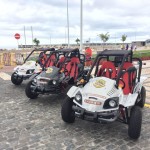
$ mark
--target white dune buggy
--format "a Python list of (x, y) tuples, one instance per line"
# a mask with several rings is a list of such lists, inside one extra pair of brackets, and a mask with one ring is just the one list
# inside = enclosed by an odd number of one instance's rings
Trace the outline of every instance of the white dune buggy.
[(24, 61), (24, 64), (16, 67), (15, 66), (13, 74), (11, 75), (11, 79), (12, 83), (16, 85), (20, 85), (23, 81), (24, 80), (28, 79), (34, 74), (36, 74), (40, 72), (40, 69), (46, 60), (47, 59), (47, 55), (49, 55), (51, 51), (52, 51), (56, 50), (54, 48), (51, 48), (47, 49), (34, 49), (27, 57)]
[[(142, 113), (141, 108), (144, 107), (146, 92), (145, 88), (142, 85), (143, 81), (147, 78), (141, 77), (142, 61), (137, 58), (132, 58), (132, 51), (106, 50), (98, 54), (90, 70), (86, 80), (79, 80), (78, 85), (71, 87), (67, 94), (67, 96), (63, 103), (61, 111), (62, 118), (65, 122), (69, 123), (73, 123), (75, 121), (75, 117), (79, 117), (79, 118), (95, 122), (104, 123), (113, 122), (117, 120), (123, 123), (128, 124), (128, 133), (129, 137), (135, 139), (139, 138), (141, 130), (142, 118)], [(94, 71), (94, 76), (92, 79), (90, 74)]]

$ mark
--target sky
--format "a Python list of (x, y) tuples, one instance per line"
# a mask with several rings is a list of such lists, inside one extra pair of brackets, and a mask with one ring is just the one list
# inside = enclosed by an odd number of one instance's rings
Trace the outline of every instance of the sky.
[[(40, 44), (58, 44), (67, 43), (67, 0), (14, 0), (16, 1), (8, 0), (0, 0), (0, 49), (5, 49), (17, 48), (18, 43), (24, 45), (25, 43), (25, 36), (26, 34), (26, 44), (28, 45), (32, 44), (32, 37), (31, 26), (33, 30), (33, 38), (40, 40)], [(110, 38), (108, 42), (121, 42), (121, 36), (124, 34), (128, 36), (126, 42), (137, 41), (143, 40), (150, 39), (150, 0), (104, 0), (106, 1), (98, 0), (83, 0), (83, 42), (90, 40), (90, 42), (102, 42), (98, 36), (98, 34), (105, 33), (109, 32)], [(68, 0), (69, 22), (69, 31), (70, 43), (75, 43), (75, 41), (78, 37), (80, 39), (80, 0)], [(21, 37), (18, 41), (14, 38), (15, 33), (19, 33)], [(25, 35), (24, 33), (24, 27), (25, 28)]]

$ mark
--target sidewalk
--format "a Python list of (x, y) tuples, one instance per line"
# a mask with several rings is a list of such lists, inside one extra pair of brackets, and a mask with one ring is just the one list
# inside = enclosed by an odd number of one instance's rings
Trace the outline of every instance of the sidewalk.
[(16, 67), (14, 66), (4, 66), (1, 70), (0, 68), (0, 72), (5, 72), (5, 73), (9, 72), (13, 72), (13, 69)]

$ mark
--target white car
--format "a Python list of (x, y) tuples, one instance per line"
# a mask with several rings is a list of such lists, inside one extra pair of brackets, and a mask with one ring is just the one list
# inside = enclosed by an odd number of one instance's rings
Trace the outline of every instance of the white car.
[[(142, 61), (137, 58), (132, 58), (132, 51), (128, 51), (122, 50), (123, 51), (115, 50), (105, 50), (98, 54), (88, 74), (86, 80), (81, 78), (78, 82), (77, 86), (71, 87), (67, 94), (67, 96), (62, 105), (61, 114), (63, 121), (68, 123), (72, 123), (75, 121), (75, 117), (95, 122), (104, 123), (112, 122), (117, 120), (123, 123), (128, 124), (128, 133), (129, 137), (135, 139), (139, 138), (141, 130), (142, 118), (142, 113), (141, 108), (144, 107), (145, 100), (146, 94), (146, 90), (142, 84), (146, 77), (141, 77)], [(92, 73), (95, 67), (94, 76), (92, 79), (91, 75), (91, 71)], [(134, 62), (137, 62), (138, 66), (134, 67)]]
[(31, 52), (24, 61), (24, 64), (22, 65), (16, 66), (14, 69), (14, 71), (12, 75), (11, 74), (11, 79), (12, 83), (16, 85), (20, 85), (23, 81), (24, 80), (28, 79), (33, 75), (35, 75), (41, 72), (42, 67), (46, 61), (47, 57), (47, 55), (51, 55), (49, 54), (55, 50), (54, 48), (50, 48), (48, 49), (36, 49)]

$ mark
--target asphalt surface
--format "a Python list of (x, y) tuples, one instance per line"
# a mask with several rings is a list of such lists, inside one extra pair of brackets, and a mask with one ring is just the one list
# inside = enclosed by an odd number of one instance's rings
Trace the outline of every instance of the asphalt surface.
[(22, 86), (16, 86), (12, 84), (10, 80), (4, 80), (0, 78), (0, 150), (51, 150), (142, 150), (150, 150), (150, 108), (145, 107), (142, 111), (143, 115), (142, 129), (140, 138), (137, 140), (133, 140), (128, 137), (128, 126), (117, 121), (113, 123), (109, 124), (102, 124), (94, 123), (83, 120), (76, 118), (75, 123), (71, 124), (67, 124), (62, 121), (61, 116), (61, 103), (65, 96), (53, 95), (48, 95), (42, 96), (40, 95), (37, 99), (33, 100), (28, 99), (25, 94), (25, 88), (27, 81), (23, 82)]

